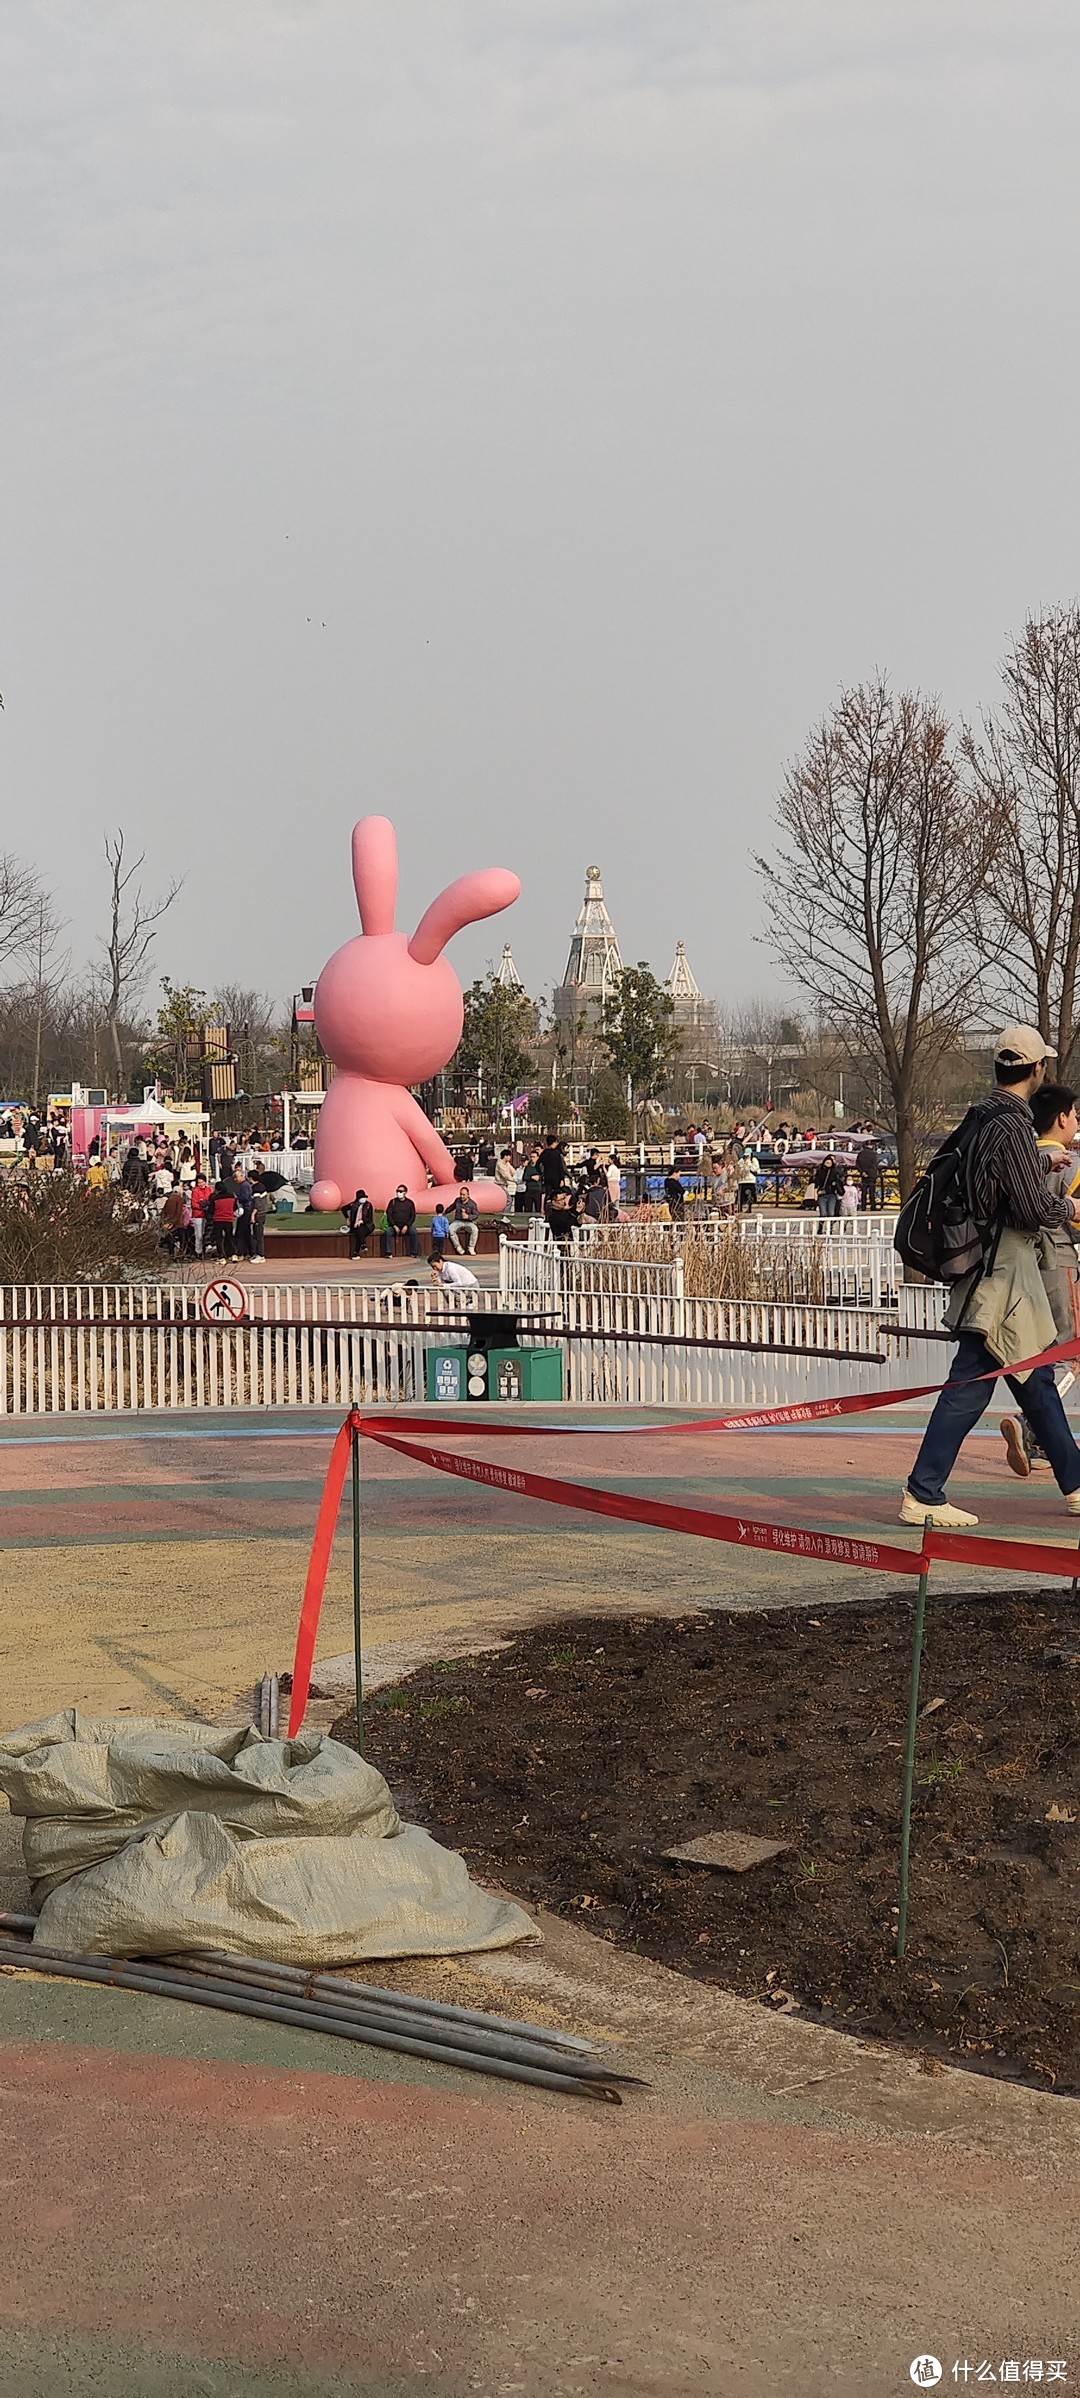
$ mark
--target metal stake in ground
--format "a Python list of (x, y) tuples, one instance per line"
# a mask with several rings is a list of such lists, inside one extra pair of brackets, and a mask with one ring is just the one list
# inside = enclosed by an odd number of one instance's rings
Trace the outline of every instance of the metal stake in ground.
[(896, 1953), (898, 1960), (903, 1958), (906, 1946), (908, 1914), (911, 1823), (923, 1642), (929, 1571), (928, 1564), (919, 1578), (917, 1591), (904, 1777), (900, 1864), (900, 1893)]
[(360, 1437), (358, 1422), (354, 1417), (351, 1434), (352, 1468), (352, 1563), (353, 1585), (354, 1659), (358, 1753), (364, 1755), (363, 1716), (362, 1645)]

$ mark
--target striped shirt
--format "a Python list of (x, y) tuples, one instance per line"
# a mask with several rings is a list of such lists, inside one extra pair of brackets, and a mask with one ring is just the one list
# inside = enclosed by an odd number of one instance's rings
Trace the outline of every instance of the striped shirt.
[(976, 1213), (981, 1222), (992, 1222), (1002, 1207), (1004, 1223), (1020, 1231), (1033, 1232), (1042, 1227), (1060, 1226), (1074, 1221), (1070, 1201), (1052, 1195), (1047, 1182), (1044, 1160), (1037, 1143), (1031, 1111), (1027, 1103), (1006, 1087), (996, 1087), (983, 1106), (983, 1118), (974, 1141), (971, 1163), (971, 1181)]

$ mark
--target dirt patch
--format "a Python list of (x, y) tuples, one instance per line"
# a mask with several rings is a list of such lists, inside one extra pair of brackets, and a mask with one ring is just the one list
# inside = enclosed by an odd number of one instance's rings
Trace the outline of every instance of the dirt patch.
[[(437, 1664), (376, 1695), (366, 1710), (367, 1747), (408, 1812), (502, 1884), (668, 1966), (781, 2007), (1074, 2094), (1080, 2089), (1080, 1614), (1063, 1592), (930, 1602), (914, 1812), (911, 1920), (905, 1964), (894, 1960), (902, 1772), (911, 1642), (908, 1595), (885, 1606), (639, 1619), (579, 1618), (526, 1633), (500, 1654)], [(667, 1861), (660, 1852), (714, 1830), (741, 1831), (790, 1844), (776, 1859), (738, 1875)], [(355, 1742), (354, 1714), (335, 1723), (336, 1736)]]

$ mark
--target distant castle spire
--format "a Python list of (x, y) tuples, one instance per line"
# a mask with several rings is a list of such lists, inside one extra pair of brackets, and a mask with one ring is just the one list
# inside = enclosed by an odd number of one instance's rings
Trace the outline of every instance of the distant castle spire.
[(501, 962), (494, 979), (496, 984), (515, 991), (524, 991), (524, 985), (513, 958), (511, 944), (508, 942), (504, 944)]
[(676, 1004), (700, 1002), (702, 994), (687, 958), (683, 940), (677, 940), (674, 961), (666, 983), (668, 994)]
[(560, 989), (564, 1004), (557, 1012), (569, 1013), (572, 1008), (590, 1004), (599, 1009), (612, 992), (623, 968), (617, 936), (605, 904), (599, 866), (588, 866), (586, 874), (585, 898), (572, 934), (567, 963)]

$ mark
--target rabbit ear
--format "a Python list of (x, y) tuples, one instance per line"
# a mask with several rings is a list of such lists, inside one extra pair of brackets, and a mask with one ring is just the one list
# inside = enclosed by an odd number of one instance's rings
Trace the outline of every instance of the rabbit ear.
[(514, 902), (521, 892), (520, 878), (506, 869), (486, 869), (464, 875), (441, 893), (427, 910), (408, 945), (410, 956), (420, 964), (430, 964), (439, 955), (451, 937), (464, 926), (500, 911)]
[(352, 837), (353, 880), (364, 934), (377, 935), (392, 933), (394, 929), (398, 881), (398, 856), (395, 829), (385, 817), (368, 816), (355, 825)]

